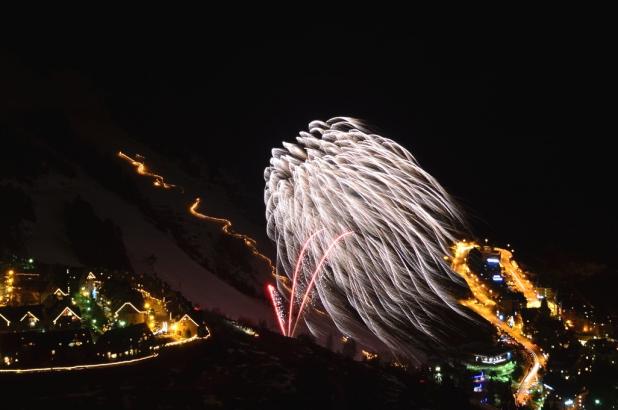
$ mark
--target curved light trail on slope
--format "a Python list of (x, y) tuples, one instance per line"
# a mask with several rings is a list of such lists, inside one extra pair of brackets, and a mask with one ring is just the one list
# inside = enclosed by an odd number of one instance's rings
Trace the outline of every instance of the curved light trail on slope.
[(512, 258), (512, 252), (508, 250), (500, 248), (495, 248), (500, 254), (500, 263), (508, 277), (516, 284), (516, 290), (523, 294), (526, 299), (528, 308), (536, 308), (540, 307), (541, 303), (538, 297), (538, 294), (535, 288), (530, 281), (525, 278), (521, 269), (518, 265)]
[(508, 335), (524, 349), (530, 355), (531, 363), (527, 372), (520, 382), (515, 396), (516, 402), (520, 405), (526, 404), (529, 400), (529, 391), (532, 386), (538, 379), (538, 372), (546, 363), (546, 359), (538, 346), (525, 336), (516, 328), (512, 328), (497, 318), (495, 312), (495, 308), (496, 302), (491, 298), (491, 294), (484, 285), (480, 284), (478, 277), (469, 269), (466, 262), (466, 258), (470, 250), (479, 246), (475, 243), (457, 242), (454, 248), (455, 250), (452, 262), (453, 270), (458, 273), (465, 279), (473, 293), (474, 298), (461, 301), (463, 305), (468, 307), (493, 325), (498, 329)]
[(245, 245), (252, 255), (257, 257), (265, 262), (268, 266), (272, 275), (276, 277), (276, 269), (270, 258), (260, 252), (256, 246), (258, 242), (249, 236), (235, 232), (232, 228), (232, 222), (227, 219), (209, 216), (198, 211), (201, 202), (201, 198), (197, 197), (189, 208), (190, 214), (200, 219), (215, 223), (222, 225), (221, 230), (225, 235), (232, 237), (236, 239), (242, 240)]
[[(151, 177), (153, 180), (153, 186), (162, 188), (167, 190), (168, 189), (176, 188), (176, 185), (167, 183), (166, 184), (165, 179), (163, 176), (150, 172), (148, 168), (145, 164), (142, 157), (137, 154), (135, 159), (125, 154), (120, 150), (117, 154), (119, 158), (120, 158), (130, 163), (135, 169), (138, 174)], [(141, 161), (136, 158), (142, 159)], [(182, 191), (182, 188), (179, 189)]]
[[(276, 269), (270, 258), (260, 252), (257, 248), (257, 244), (255, 240), (249, 236), (237, 233), (232, 228), (232, 222), (228, 219), (213, 217), (209, 216), (198, 211), (201, 201), (198, 196), (189, 207), (189, 213), (197, 218), (222, 225), (221, 231), (225, 234), (234, 238), (242, 240), (246, 248), (250, 251), (252, 255), (257, 257), (265, 262), (269, 268), (273, 276), (276, 277)], [(147, 176), (153, 178), (153, 185), (167, 190), (177, 187), (177, 185), (166, 183), (164, 177), (155, 173), (150, 171), (143, 160), (142, 156), (138, 154), (133, 158), (119, 150), (117, 154), (118, 157), (128, 162), (134, 167), (136, 172), (140, 175)], [(178, 187), (183, 192), (185, 191), (180, 187)]]

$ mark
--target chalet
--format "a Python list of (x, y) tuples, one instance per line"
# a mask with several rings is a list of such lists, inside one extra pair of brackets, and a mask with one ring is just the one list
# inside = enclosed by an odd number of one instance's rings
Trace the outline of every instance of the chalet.
[(118, 320), (130, 325), (145, 323), (147, 318), (147, 312), (139, 309), (131, 302), (124, 302), (114, 313), (114, 317)]
[(9, 330), (9, 327), (11, 323), (11, 321), (1, 313), (0, 314), (0, 331), (4, 331)]
[[(96, 295), (100, 289), (101, 287), (101, 283), (102, 283), (100, 279), (96, 274), (91, 271), (85, 276), (85, 279), (82, 285), (86, 291), (90, 294), (92, 294)], [(97, 296), (92, 296), (95, 297)]]
[(174, 334), (174, 336), (178, 337), (189, 338), (197, 335), (200, 327), (198, 323), (192, 318), (188, 314), (184, 314), (172, 327)]
[(70, 306), (66, 303), (58, 303), (55, 307), (51, 308), (49, 317), (51, 322), (50, 325), (54, 328), (78, 328), (81, 324), (81, 312), (77, 306)]
[(66, 291), (59, 287), (57, 287), (52, 293), (53, 296), (58, 300), (62, 300), (65, 298), (69, 297), (69, 293), (68, 290)]
[(16, 332), (23, 331), (44, 329), (44, 310), (42, 305), (29, 305), (25, 306), (5, 306), (0, 308), (0, 331)]

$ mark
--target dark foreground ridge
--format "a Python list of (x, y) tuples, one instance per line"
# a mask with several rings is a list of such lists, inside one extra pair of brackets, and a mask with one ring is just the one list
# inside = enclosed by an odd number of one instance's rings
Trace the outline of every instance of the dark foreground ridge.
[(447, 380), (438, 385), (421, 375), (377, 363), (357, 362), (322, 348), (303, 338), (298, 340), (286, 338), (265, 330), (259, 330), (259, 336), (246, 334), (236, 326), (218, 316), (209, 314), (207, 318), (214, 336), (207, 340), (162, 351), (157, 359), (119, 368), (43, 374), (0, 375), (0, 382), (5, 393), (3, 403), (14, 408), (41, 408), (56, 402), (67, 408), (110, 409), (204, 409), (208, 408), (243, 409), (276, 409), (281, 408), (304, 409), (468, 409), (467, 397)]

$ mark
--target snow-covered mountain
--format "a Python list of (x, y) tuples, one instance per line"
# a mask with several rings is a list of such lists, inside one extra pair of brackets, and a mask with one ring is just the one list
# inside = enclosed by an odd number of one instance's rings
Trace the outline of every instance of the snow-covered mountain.
[[(15, 232), (14, 252), (26, 253), (44, 262), (77, 265), (84, 265), (84, 255), (76, 251), (79, 238), (66, 229), (72, 202), (79, 201), (93, 214), (87, 217), (108, 234), (100, 238), (113, 238), (106, 243), (96, 242), (97, 234), (80, 233), (83, 241), (95, 240), (101, 255), (111, 246), (117, 254), (125, 253), (131, 269), (158, 275), (196, 304), (218, 310), (230, 317), (264, 321), (273, 326), (272, 314), (263, 292), (264, 284), (271, 279), (269, 266), (254, 256), (242, 241), (222, 234), (220, 224), (200, 220), (188, 213), (188, 208), (197, 196), (202, 198), (200, 212), (233, 220), (233, 230), (257, 238), (259, 250), (268, 253), (269, 249), (261, 228), (250, 223), (241, 206), (227, 194), (239, 188), (225, 186), (200, 172), (188, 173), (182, 162), (157, 154), (145, 144), (138, 142), (112, 122), (102, 102), (82, 79), (69, 75), (44, 82), (48, 88), (37, 96), (40, 105), (25, 107), (20, 104), (18, 93), (1, 116), (4, 167), (0, 179), (0, 186), (18, 190), (30, 204), (35, 218), (7, 222)], [(131, 164), (117, 157), (119, 150), (133, 156), (140, 154), (151, 169), (182, 188), (166, 190), (153, 186), (153, 178), (137, 174)]]

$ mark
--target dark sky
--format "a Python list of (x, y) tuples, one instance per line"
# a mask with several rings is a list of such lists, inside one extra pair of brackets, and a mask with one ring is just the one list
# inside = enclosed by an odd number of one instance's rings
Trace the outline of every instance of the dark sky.
[(9, 48), (9, 52), (36, 71), (48, 73), (71, 69), (90, 79), (97, 93), (103, 95), (115, 119), (134, 135), (162, 148), (197, 153), (216, 166), (223, 166), (239, 178), (255, 201), (255, 213), (262, 213), (263, 172), (272, 147), (290, 139), (310, 121), (340, 115), (361, 117), (385, 135), (401, 143), (465, 205), (478, 235), (486, 234), (502, 243), (509, 242), (527, 252), (566, 252), (584, 260), (612, 264), (616, 250), (615, 154), (609, 124), (614, 72), (609, 65), (611, 54), (607, 35), (599, 28), (567, 23), (562, 25), (494, 24), (490, 26), (459, 24), (417, 29), (391, 22), (337, 22), (314, 25), (289, 23), (282, 26), (244, 25), (205, 29), (201, 26), (175, 30), (138, 30), (129, 36), (110, 33), (91, 37), (75, 33), (60, 37), (43, 36)]

